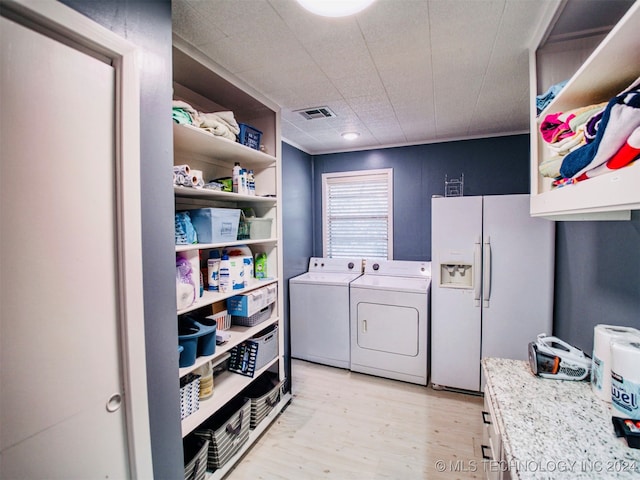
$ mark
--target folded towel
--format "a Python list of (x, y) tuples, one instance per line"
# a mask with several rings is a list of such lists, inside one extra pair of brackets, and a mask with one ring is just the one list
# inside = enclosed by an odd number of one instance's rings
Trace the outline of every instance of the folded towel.
[(568, 80), (566, 80), (553, 85), (543, 94), (536, 96), (537, 115), (539, 115), (549, 103), (553, 100), (566, 84)]
[(603, 102), (598, 104), (588, 106), (577, 109), (571, 111), (575, 116), (568, 122), (570, 127), (573, 131), (577, 131), (580, 127), (585, 125), (589, 120), (592, 117), (596, 114), (603, 111), (607, 107), (607, 102)]
[(552, 178), (556, 178), (560, 176), (560, 167), (564, 156), (556, 155), (540, 163), (538, 169), (540, 174), (545, 177)]
[(236, 140), (236, 136), (240, 131), (239, 127), (233, 116), (233, 112), (217, 112), (213, 113), (200, 113), (200, 127), (215, 135), (224, 137), (234, 141)]
[(601, 165), (608, 161), (625, 143), (635, 129), (640, 126), (640, 88), (635, 89), (624, 93), (610, 100), (606, 106), (595, 140), (568, 154), (563, 161), (561, 173), (564, 178), (575, 178), (585, 172)]
[(185, 102), (177, 100), (172, 101), (172, 117), (175, 122), (181, 124), (185, 124), (194, 125), (198, 126), (200, 122), (198, 118), (198, 113), (192, 106)]
[(559, 141), (574, 134), (568, 122), (575, 116), (570, 113), (557, 112), (555, 113), (546, 115), (540, 126), (540, 131), (543, 139), (548, 143), (554, 143)]
[(585, 172), (580, 175), (576, 178), (577, 181), (581, 181), (619, 169), (631, 163), (640, 157), (640, 126), (634, 130), (625, 143), (606, 163)]

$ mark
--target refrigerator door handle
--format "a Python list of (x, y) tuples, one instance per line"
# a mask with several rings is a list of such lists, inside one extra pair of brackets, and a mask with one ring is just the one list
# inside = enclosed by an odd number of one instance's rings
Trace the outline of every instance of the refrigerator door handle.
[(488, 308), (491, 295), (491, 247), (490, 238), (491, 237), (487, 236), (484, 241), (483, 262), (483, 296), (484, 300), (483, 305), (484, 308)]
[(480, 307), (481, 295), (481, 252), (482, 254), (481, 245), (481, 240), (478, 236), (474, 245), (474, 288), (474, 301), (476, 307)]

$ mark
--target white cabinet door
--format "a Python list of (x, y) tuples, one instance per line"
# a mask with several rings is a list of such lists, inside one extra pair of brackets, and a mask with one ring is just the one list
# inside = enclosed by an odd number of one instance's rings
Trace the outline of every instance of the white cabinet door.
[(118, 280), (115, 138), (115, 74), (111, 65), (1, 17), (1, 196), (1, 297), (0, 352), (2, 400), (0, 407), (1, 443), (0, 478), (47, 478), (51, 479), (128, 478), (129, 472), (124, 408), (118, 408), (123, 386), (119, 321), (121, 312)]

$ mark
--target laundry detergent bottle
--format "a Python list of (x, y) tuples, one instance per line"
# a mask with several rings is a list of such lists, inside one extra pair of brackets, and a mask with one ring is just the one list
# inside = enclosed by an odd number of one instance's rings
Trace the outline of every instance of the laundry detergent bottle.
[(267, 279), (267, 257), (266, 253), (262, 252), (257, 254), (256, 255), (254, 267), (255, 274), (255, 278), (260, 279)]

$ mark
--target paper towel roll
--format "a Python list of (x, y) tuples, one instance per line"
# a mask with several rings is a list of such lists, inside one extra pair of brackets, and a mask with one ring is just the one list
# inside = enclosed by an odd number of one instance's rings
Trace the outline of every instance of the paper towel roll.
[(196, 170), (192, 169), (190, 173), (192, 187), (202, 187), (204, 184), (203, 176), (203, 172), (200, 170)]
[(611, 402), (611, 341), (620, 337), (625, 338), (631, 335), (640, 337), (640, 331), (631, 327), (599, 324), (594, 327), (594, 346), (592, 358), (591, 381), (592, 390), (598, 397), (607, 402)]
[(632, 338), (618, 338), (611, 341), (611, 393), (612, 405), (614, 407), (614, 415), (621, 417), (640, 419), (640, 338)]
[(189, 166), (190, 165), (184, 164), (182, 165), (175, 165), (173, 168), (174, 173), (177, 173), (182, 174), (186, 176), (189, 176), (191, 170)]

